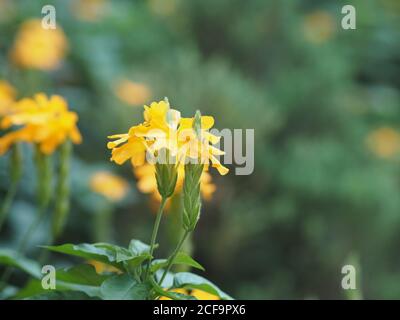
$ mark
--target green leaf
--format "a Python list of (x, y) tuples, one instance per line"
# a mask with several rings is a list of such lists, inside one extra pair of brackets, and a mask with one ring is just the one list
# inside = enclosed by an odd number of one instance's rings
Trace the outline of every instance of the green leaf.
[(149, 260), (153, 257), (148, 253), (143, 253), (145, 254), (142, 254), (132, 258), (131, 259), (126, 261), (130, 269), (133, 268), (135, 268), (141, 265), (144, 261)]
[(19, 269), (27, 273), (33, 277), (37, 278), (41, 278), (42, 274), (41, 273), (41, 269), (38, 263), (32, 260), (26, 258), (20, 255), (16, 251), (5, 249), (0, 249), (0, 264), (14, 267)]
[(116, 275), (105, 281), (101, 286), (101, 293), (103, 298), (107, 300), (142, 300), (146, 299), (148, 295), (151, 288), (150, 284), (143, 283), (139, 283), (132, 277), (129, 274), (125, 273), (126, 274)]
[[(91, 297), (101, 297), (100, 290), (101, 284), (106, 280), (112, 276), (110, 275), (103, 275), (97, 274), (94, 267), (90, 265), (80, 265), (72, 267), (56, 270), (56, 291), (73, 291), (82, 292)], [(14, 298), (20, 299), (34, 297), (42, 294), (46, 294), (49, 290), (43, 289), (41, 282), (41, 280), (31, 280), (24, 288), (20, 290)]]
[[(173, 265), (179, 264), (184, 265), (186, 265), (205, 271), (204, 267), (201, 265), (185, 252), (179, 252), (176, 257), (174, 261)], [(155, 272), (160, 269), (166, 267), (168, 263), (168, 259), (157, 259), (152, 262), (151, 271)]]
[(121, 270), (124, 270), (123, 264), (117, 261), (116, 246), (104, 243), (100, 243), (90, 244), (85, 243), (76, 245), (71, 244), (67, 244), (56, 246), (42, 246), (45, 248), (52, 251), (66, 254), (79, 257), (86, 259), (91, 259), (105, 263), (113, 266)]
[(232, 297), (231, 297), (218, 288), (218, 287), (208, 280), (202, 277), (192, 273), (187, 272), (175, 273), (173, 284), (173, 288), (186, 288), (199, 289), (209, 293), (217, 296), (224, 300), (232, 300)]
[(86, 264), (75, 266), (62, 269), (56, 271), (56, 277), (57, 281), (60, 281), (69, 283), (85, 285), (94, 286), (99, 286), (106, 280), (111, 276), (98, 274), (93, 266)]
[(139, 240), (133, 239), (130, 242), (129, 246), (129, 250), (135, 257), (144, 253), (148, 253), (150, 250), (150, 246), (146, 244)]

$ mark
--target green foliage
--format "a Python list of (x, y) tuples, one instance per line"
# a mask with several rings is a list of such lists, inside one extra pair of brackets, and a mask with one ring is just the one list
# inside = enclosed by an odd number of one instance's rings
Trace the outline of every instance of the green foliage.
[[(47, 246), (43, 248), (56, 252), (87, 259), (95, 260), (120, 269), (119, 273), (111, 272), (97, 273), (93, 266), (86, 264), (56, 270), (56, 288), (53, 293), (43, 288), (41, 282), (41, 274), (37, 264), (24, 258), (16, 258), (12, 256), (12, 252), (2, 251), (0, 257), (0, 264), (15, 266), (38, 279), (32, 280), (18, 292), (9, 287), (4, 295), (19, 299), (82, 299), (86, 297), (90, 299), (119, 300), (141, 300), (158, 297), (164, 295), (175, 300), (194, 299), (190, 296), (167, 291), (178, 288), (196, 288), (215, 295), (223, 299), (232, 299), (209, 281), (192, 273), (179, 273), (172, 275), (173, 279), (171, 286), (159, 286), (157, 273), (167, 266), (167, 259), (154, 260), (151, 265), (149, 277), (144, 277), (141, 271), (144, 267), (145, 262), (150, 258), (149, 254), (150, 246), (138, 240), (132, 239), (128, 249), (115, 245), (104, 243), (71, 245), (67, 244), (56, 246)], [(179, 252), (173, 264), (189, 265), (204, 271), (203, 267), (187, 254)]]

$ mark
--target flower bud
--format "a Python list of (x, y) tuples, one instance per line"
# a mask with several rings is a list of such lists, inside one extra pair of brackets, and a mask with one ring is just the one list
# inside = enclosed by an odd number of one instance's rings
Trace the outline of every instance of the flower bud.
[(156, 175), (157, 187), (160, 194), (163, 198), (168, 198), (172, 196), (174, 192), (176, 185), (178, 176), (177, 165), (169, 160), (169, 154), (168, 150), (165, 150), (167, 156), (166, 163), (162, 162), (163, 163), (156, 163), (155, 167), (156, 171)]
[[(194, 163), (190, 162), (185, 165), (185, 177), (183, 187), (183, 226), (186, 231), (193, 231), (200, 217), (201, 205), (200, 183), (200, 179), (204, 168), (204, 165), (199, 161), (195, 161)], [(198, 138), (201, 139), (201, 115), (199, 111), (197, 111), (194, 118), (193, 124), (193, 128)]]
[(200, 215), (201, 208), (200, 185), (200, 178), (202, 174), (204, 165), (198, 164), (189, 163), (185, 165), (185, 177), (183, 187), (183, 226), (186, 231), (193, 231), (199, 219)]

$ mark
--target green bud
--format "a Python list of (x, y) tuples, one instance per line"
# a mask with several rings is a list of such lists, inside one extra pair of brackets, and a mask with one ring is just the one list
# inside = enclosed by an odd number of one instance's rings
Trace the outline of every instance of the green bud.
[(155, 167), (156, 171), (156, 175), (157, 187), (160, 194), (163, 198), (168, 198), (172, 196), (174, 192), (176, 185), (178, 175), (176, 163), (170, 163), (169, 154), (166, 149), (166, 163), (156, 163)]
[(195, 115), (193, 123), (193, 128), (198, 138), (202, 137), (201, 136), (201, 114), (199, 110), (197, 110), (195, 114)]
[(185, 230), (189, 232), (194, 230), (198, 221), (200, 217), (201, 207), (200, 184), (200, 180), (203, 170), (204, 166), (201, 164), (197, 164), (189, 163), (185, 165), (185, 177), (183, 187), (183, 225)]

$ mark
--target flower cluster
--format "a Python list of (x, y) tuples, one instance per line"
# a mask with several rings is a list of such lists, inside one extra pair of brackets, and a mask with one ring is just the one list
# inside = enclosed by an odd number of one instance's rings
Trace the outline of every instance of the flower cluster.
[(177, 165), (189, 162), (195, 162), (203, 164), (207, 171), (209, 164), (218, 170), (220, 174), (224, 175), (229, 171), (219, 161), (216, 157), (225, 153), (211, 145), (218, 143), (219, 138), (208, 131), (213, 126), (214, 122), (213, 117), (207, 116), (202, 116), (199, 128), (193, 128), (193, 122), (194, 118), (182, 118), (180, 112), (170, 107), (168, 100), (154, 102), (149, 106), (144, 106), (144, 122), (136, 126), (131, 127), (128, 133), (109, 136), (110, 139), (117, 139), (107, 144), (108, 148), (112, 150), (111, 160), (121, 165), (129, 159), (134, 167), (145, 164), (146, 154), (157, 163), (172, 163)]
[(82, 139), (79, 131), (76, 125), (78, 118), (77, 114), (68, 110), (68, 106), (65, 100), (61, 97), (56, 95), (49, 98), (44, 93), (40, 93), (31, 98), (25, 98), (13, 104), (1, 120), (0, 125), (1, 129), (8, 129), (12, 127), (16, 127), (16, 129), (7, 133), (0, 138), (0, 155), (5, 153), (12, 145), (18, 142), (25, 142), (37, 144), (43, 154), (50, 154), (54, 152), (56, 148), (68, 139), (75, 143), (80, 143)]

